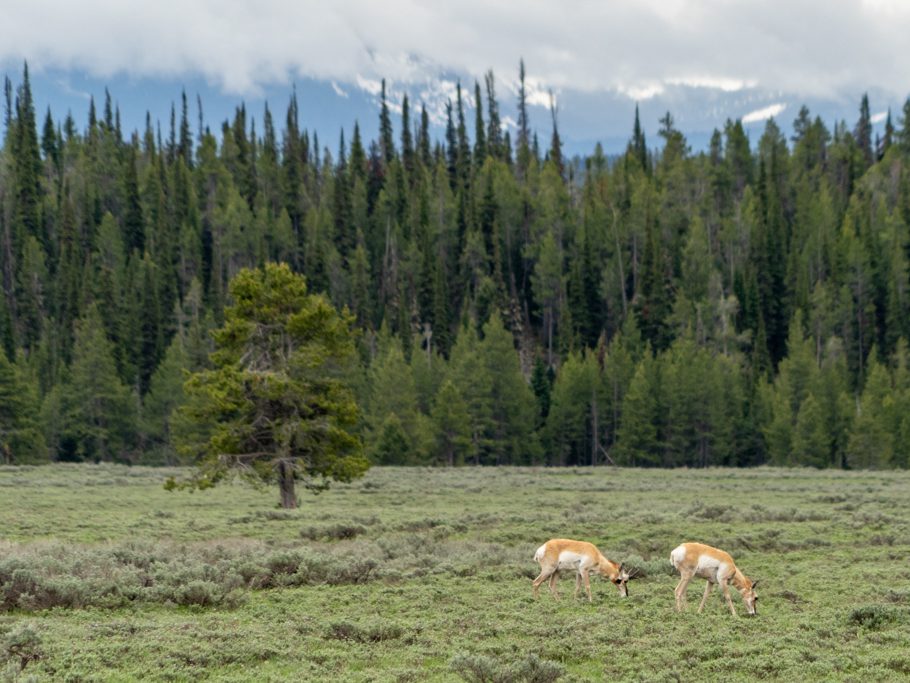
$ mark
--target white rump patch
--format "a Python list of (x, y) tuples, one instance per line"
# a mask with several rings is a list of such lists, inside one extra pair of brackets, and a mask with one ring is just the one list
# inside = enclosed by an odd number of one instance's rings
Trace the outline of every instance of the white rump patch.
[(673, 567), (678, 569), (679, 565), (684, 561), (686, 554), (686, 550), (684, 546), (680, 545), (674, 549), (671, 553), (670, 557), (670, 561)]

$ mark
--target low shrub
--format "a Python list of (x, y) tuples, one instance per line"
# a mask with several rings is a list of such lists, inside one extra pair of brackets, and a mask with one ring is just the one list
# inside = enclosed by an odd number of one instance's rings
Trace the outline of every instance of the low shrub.
[(560, 665), (554, 662), (542, 659), (532, 654), (521, 660), (512, 666), (514, 680), (530, 683), (550, 683), (559, 679), (565, 674), (565, 669)]
[(411, 520), (398, 525), (397, 529), (403, 531), (408, 531), (412, 532), (429, 530), (446, 523), (442, 520), (433, 518), (426, 518), (419, 520)]
[(347, 621), (335, 621), (328, 626), (326, 638), (364, 643), (374, 643), (401, 638), (405, 631), (400, 625), (383, 621), (361, 625)]
[(300, 536), (305, 539), (312, 540), (319, 540), (323, 539), (334, 540), (347, 540), (352, 539), (362, 534), (366, 533), (367, 529), (363, 526), (359, 524), (346, 524), (341, 523), (320, 527), (314, 526), (304, 527), (300, 532)]
[(282, 521), (295, 520), (299, 519), (299, 515), (296, 511), (280, 509), (282, 510), (261, 510), (228, 519), (231, 524), (240, 524), (257, 522), (262, 521)]
[(18, 666), (19, 672), (23, 671), (29, 663), (40, 660), (43, 656), (42, 641), (39, 635), (27, 624), (4, 633), (0, 630), (0, 661), (6, 661)]
[(849, 622), (854, 625), (863, 627), (870, 630), (878, 630), (893, 623), (906, 621), (908, 615), (907, 610), (888, 605), (879, 605), (868, 605), (852, 610), (849, 616)]
[(768, 509), (761, 505), (753, 505), (751, 509), (743, 513), (741, 517), (743, 521), (751, 523), (772, 522), (792, 522), (794, 523), (812, 521), (826, 521), (831, 519), (831, 515), (814, 511), (800, 511), (795, 508), (783, 509)]
[(512, 679), (504, 677), (504, 672), (495, 660), (484, 656), (460, 654), (455, 656), (450, 663), (451, 670), (469, 683), (505, 683)]
[(681, 514), (686, 518), (692, 518), (704, 520), (715, 520), (728, 518), (734, 513), (734, 508), (728, 505), (706, 505), (701, 503), (697, 503)]
[(897, 603), (901, 604), (906, 603), (910, 603), (910, 590), (903, 589), (905, 590), (889, 590), (885, 596), (885, 600), (891, 603)]
[(552, 661), (544, 660), (533, 654), (511, 663), (481, 655), (458, 654), (450, 661), (450, 669), (468, 683), (551, 683), (560, 679), (565, 673), (564, 667)]
[(875, 546), (892, 546), (895, 544), (896, 538), (893, 534), (876, 534), (869, 538), (869, 544)]
[(193, 580), (173, 591), (173, 600), (176, 604), (184, 606), (195, 605), (206, 607), (217, 605), (224, 601), (225, 595), (224, 587), (211, 581), (197, 580)]

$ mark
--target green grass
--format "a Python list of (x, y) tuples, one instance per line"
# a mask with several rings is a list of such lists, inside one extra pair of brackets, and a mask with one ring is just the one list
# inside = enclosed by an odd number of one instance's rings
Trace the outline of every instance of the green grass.
[[(0, 467), (0, 680), (108, 681), (285, 680), (367, 681), (730, 680), (902, 680), (910, 674), (910, 474), (766, 469), (684, 471), (533, 469), (373, 469), (363, 480), (303, 499), (300, 511), (277, 510), (277, 492), (235, 484), (200, 492), (166, 492), (161, 485), (176, 470), (61, 465), (37, 468)], [(544, 540), (558, 536), (591, 540), (610, 557), (643, 569), (625, 601), (609, 583), (593, 579), (594, 605), (572, 599), (573, 577), (561, 579), (562, 601), (532, 599), (530, 581), (537, 573), (532, 553)], [(751, 578), (761, 580), (758, 618), (748, 620), (734, 592), (739, 617), (730, 617), (717, 590), (701, 616), (695, 613), (704, 583), (690, 585), (688, 612), (674, 612), (675, 575), (667, 560), (671, 549), (684, 540), (700, 540), (727, 549)]]

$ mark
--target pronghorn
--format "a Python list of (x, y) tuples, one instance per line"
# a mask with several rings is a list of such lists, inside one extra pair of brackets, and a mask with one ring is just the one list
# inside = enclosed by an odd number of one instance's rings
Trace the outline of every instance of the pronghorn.
[(757, 597), (754, 590), (758, 581), (753, 582), (737, 568), (731, 556), (723, 551), (701, 543), (682, 543), (670, 553), (670, 562), (680, 573), (681, 579), (675, 590), (676, 608), (680, 612), (684, 605), (687, 586), (695, 575), (708, 581), (698, 612), (702, 611), (709, 595), (715, 583), (719, 584), (731, 613), (735, 616), (736, 612), (729, 592), (728, 583), (732, 583), (741, 595), (749, 615), (755, 615)]
[(602, 555), (595, 545), (587, 542), (563, 539), (551, 539), (537, 549), (534, 558), (541, 566), (541, 573), (532, 583), (534, 598), (538, 597), (540, 585), (549, 578), (549, 588), (554, 597), (560, 598), (555, 588), (559, 569), (572, 569), (576, 571), (576, 585), (574, 594), (576, 598), (583, 581), (590, 602), (592, 602), (592, 594), (590, 586), (589, 573), (596, 572), (616, 584), (621, 596), (628, 596), (627, 582), (635, 576), (624, 569), (623, 565), (612, 562)]

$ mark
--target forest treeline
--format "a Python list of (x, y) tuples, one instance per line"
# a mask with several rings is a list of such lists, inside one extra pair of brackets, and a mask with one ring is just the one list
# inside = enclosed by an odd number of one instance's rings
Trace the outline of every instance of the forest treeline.
[(179, 461), (171, 442), (183, 430), (184, 374), (207, 367), (211, 330), (222, 322), (228, 282), (241, 268), (283, 261), (356, 317), (362, 366), (355, 378), (367, 454), (377, 464), (615, 464), (644, 466), (802, 464), (824, 467), (907, 467), (910, 454), (910, 234), (910, 99), (895, 124), (888, 113), (883, 134), (874, 134), (868, 99), (863, 96), (855, 125), (838, 122), (830, 129), (803, 107), (788, 140), (772, 119), (755, 145), (737, 120), (714, 132), (708, 150), (693, 154), (669, 113), (661, 119), (659, 145), (649, 145), (636, 114), (626, 153), (609, 160), (598, 145), (586, 158), (564, 158), (556, 113), (543, 135), (530, 129), (522, 64), (515, 127), (503, 125), (492, 72), (448, 104), (444, 140), (432, 139), (428, 113), (405, 100), (393, 118), (383, 84), (377, 140), (362, 139), (357, 123), (329, 146), (301, 125), (296, 95), (277, 124), (268, 106), (257, 120), (242, 105), (215, 132), (191, 115), (185, 93), (163, 128), (148, 117), (144, 131), (126, 132), (108, 94), (99, 112), (92, 101), (85, 122), (36, 113), (26, 67), (20, 84), (5, 83), (5, 133), (0, 158), (0, 461), (99, 460), (156, 463)]

